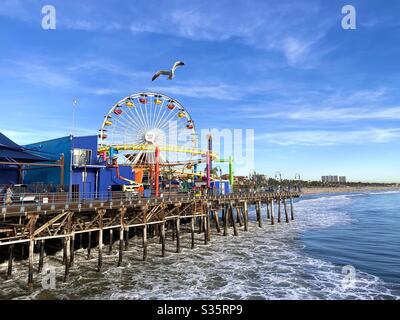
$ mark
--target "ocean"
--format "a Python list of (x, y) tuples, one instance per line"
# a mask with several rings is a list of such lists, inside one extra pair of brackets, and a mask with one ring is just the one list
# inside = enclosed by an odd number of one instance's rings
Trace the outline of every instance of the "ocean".
[(96, 273), (96, 250), (92, 254), (92, 259), (86, 260), (86, 250), (76, 251), (75, 266), (71, 269), (70, 280), (66, 283), (62, 282), (64, 271), (62, 264), (62, 253), (45, 258), (45, 269), (51, 270), (56, 277), (55, 287), (49, 288), (41, 284), (45, 276), (35, 273), (35, 285), (33, 291), (27, 292), (27, 262), (15, 262), (13, 279), (5, 281), (6, 263), (0, 264), (0, 299), (213, 299), (400, 299), (400, 214), (399, 209), (400, 191), (358, 193), (306, 195), (295, 201), (295, 221), (273, 225), (267, 224), (265, 207), (263, 211), (263, 229), (256, 226), (255, 211), (251, 210), (249, 232), (240, 231), (238, 237), (233, 236), (233, 231), (226, 237), (219, 235), (213, 230), (211, 243), (203, 245), (203, 235), (196, 234), (196, 249), (190, 249), (190, 235), (187, 231), (188, 226), (182, 226), (182, 254), (175, 253), (175, 244), (167, 233), (167, 256), (162, 259), (160, 245), (156, 239), (152, 239), (148, 249), (149, 255), (147, 263), (142, 261), (141, 238), (130, 239), (129, 251), (125, 252), (123, 267), (116, 267), (118, 259), (117, 242), (112, 253), (103, 255), (103, 273)]

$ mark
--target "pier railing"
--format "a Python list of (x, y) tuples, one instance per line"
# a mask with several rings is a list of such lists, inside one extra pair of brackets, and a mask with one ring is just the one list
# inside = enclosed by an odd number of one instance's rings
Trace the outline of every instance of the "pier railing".
[(89, 193), (69, 193), (65, 192), (47, 193), (24, 193), (12, 194), (11, 202), (4, 193), (0, 199), (0, 207), (2, 215), (3, 214), (51, 211), (63, 209), (80, 209), (96, 207), (126, 205), (144, 205), (150, 203), (173, 202), (192, 200), (202, 201), (207, 200), (213, 201), (231, 199), (233, 200), (248, 199), (260, 197), (271, 197), (275, 198), (279, 196), (297, 197), (299, 192), (282, 190), (278, 191), (263, 191), (249, 190), (224, 194), (216, 193), (211, 190), (208, 192), (200, 192), (199, 190), (186, 192), (180, 191), (168, 192), (163, 192), (157, 197), (153, 195), (146, 196), (142, 193), (128, 192), (117, 192), (113, 191)]

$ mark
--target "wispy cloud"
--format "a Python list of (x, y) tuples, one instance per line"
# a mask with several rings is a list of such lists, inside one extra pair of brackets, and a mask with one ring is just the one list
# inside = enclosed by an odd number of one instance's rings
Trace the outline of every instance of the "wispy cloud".
[(285, 146), (292, 145), (317, 146), (328, 146), (346, 144), (360, 144), (383, 143), (389, 143), (400, 138), (400, 128), (393, 128), (385, 129), (371, 128), (371, 129), (351, 131), (326, 131), (322, 130), (308, 131), (303, 130), (286, 132), (278, 132), (259, 134), (255, 136), (256, 141), (261, 141), (272, 144), (276, 144)]
[(237, 87), (231, 85), (225, 84), (214, 84), (189, 83), (189, 84), (162, 86), (151, 86), (146, 89), (153, 91), (167, 92), (174, 95), (178, 95), (185, 96), (202, 99), (209, 98), (219, 100), (232, 101), (240, 99), (243, 95)]

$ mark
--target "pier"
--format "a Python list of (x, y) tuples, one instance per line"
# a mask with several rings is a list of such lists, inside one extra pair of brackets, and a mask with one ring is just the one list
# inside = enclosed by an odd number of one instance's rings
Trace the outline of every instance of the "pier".
[[(143, 261), (147, 259), (148, 253), (147, 243), (149, 238), (159, 237), (160, 255), (165, 257), (166, 237), (166, 230), (172, 231), (172, 238), (176, 243), (176, 253), (182, 252), (181, 225), (190, 225), (191, 240), (190, 247), (195, 248), (195, 232), (203, 234), (205, 245), (211, 240), (211, 228), (215, 228), (217, 232), (225, 236), (232, 234), (237, 237), (240, 232), (248, 232), (249, 217), (249, 208), (254, 205), (257, 219), (257, 226), (261, 228), (266, 224), (287, 223), (294, 219), (293, 199), (299, 197), (300, 193), (296, 191), (282, 191), (278, 192), (245, 192), (222, 195), (201, 195), (194, 193), (168, 194), (164, 196), (146, 198), (123, 192), (114, 192), (103, 196), (96, 195), (81, 197), (70, 197), (65, 193), (41, 194), (24, 196), (25, 201), (8, 205), (3, 204), (1, 210), (2, 215), (0, 225), (0, 253), (8, 259), (7, 278), (12, 277), (15, 254), (19, 253), (21, 259), (28, 259), (28, 287), (33, 287), (34, 267), (37, 263), (37, 271), (41, 272), (43, 267), (47, 242), (60, 241), (65, 269), (64, 281), (68, 280), (70, 270), (74, 263), (74, 250), (83, 246), (90, 256), (95, 247), (97, 252), (97, 271), (102, 272), (104, 251), (111, 252), (114, 245), (118, 245), (118, 259), (114, 265), (121, 266), (123, 262), (123, 252), (127, 250), (129, 238), (134, 235), (142, 236)], [(34, 252), (39, 254), (39, 261), (34, 261)]]

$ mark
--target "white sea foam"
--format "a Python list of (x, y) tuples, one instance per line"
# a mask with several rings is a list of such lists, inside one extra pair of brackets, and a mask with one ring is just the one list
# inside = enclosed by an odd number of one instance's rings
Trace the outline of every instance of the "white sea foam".
[[(131, 239), (129, 252), (124, 252), (124, 266), (117, 268), (116, 263), (118, 258), (116, 249), (111, 255), (104, 254), (104, 272), (96, 273), (96, 251), (93, 249), (93, 258), (86, 261), (86, 251), (78, 250), (68, 283), (62, 283), (63, 267), (61, 263), (62, 255), (46, 258), (46, 262), (56, 268), (57, 286), (55, 290), (36, 290), (28, 295), (26, 291), (27, 263), (15, 262), (15, 276), (12, 280), (4, 281), (1, 286), (0, 298), (31, 299), (55, 298), (60, 299), (246, 299), (394, 299), (399, 298), (388, 289), (383, 281), (377, 277), (357, 270), (354, 288), (345, 290), (342, 285), (343, 277), (340, 266), (308, 256), (304, 250), (304, 245), (298, 239), (302, 233), (310, 229), (326, 227), (354, 222), (351, 217), (339, 209), (351, 205), (352, 198), (347, 195), (336, 195), (310, 199), (301, 199), (295, 203), (295, 222), (267, 225), (264, 207), (263, 212), (264, 225), (263, 229), (256, 227), (254, 211), (251, 211), (251, 221), (249, 233), (240, 232), (238, 238), (231, 235), (225, 237), (213, 233), (212, 240), (206, 247), (203, 243), (203, 235), (196, 234), (196, 249), (189, 249), (190, 237), (186, 226), (182, 226), (182, 239), (183, 253), (175, 254), (175, 245), (167, 233), (167, 257), (160, 258), (161, 247), (154, 238), (149, 245), (149, 260), (145, 262), (141, 261), (141, 239)], [(40, 286), (42, 275), (35, 275), (35, 288)], [(7, 264), (1, 264), (0, 271), (4, 274)]]

